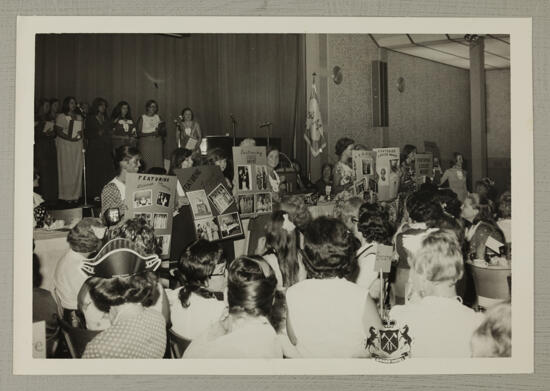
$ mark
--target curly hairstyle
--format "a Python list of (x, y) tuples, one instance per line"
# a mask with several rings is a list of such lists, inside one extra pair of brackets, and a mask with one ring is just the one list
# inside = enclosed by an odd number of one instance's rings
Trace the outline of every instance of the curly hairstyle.
[(210, 278), (221, 258), (221, 247), (216, 243), (208, 241), (204, 239), (199, 239), (188, 248), (180, 260), (178, 264), (176, 275), (182, 286), (179, 292), (179, 299), (183, 308), (188, 308), (190, 304), (189, 300), (193, 292), (205, 298), (211, 298), (215, 295), (206, 289), (208, 279)]
[(174, 170), (177, 169), (181, 168), (182, 163), (193, 154), (193, 152), (184, 148), (176, 148), (172, 153), (170, 161), (170, 166), (169, 175), (175, 175)]
[(400, 157), (401, 164), (403, 164), (411, 152), (415, 151), (417, 150), (416, 146), (410, 144), (406, 144), (401, 152)]
[(498, 205), (499, 217), (503, 219), (510, 219), (512, 211), (511, 210), (511, 192), (509, 191), (504, 191), (499, 198)]
[(282, 283), (284, 287), (289, 287), (298, 282), (299, 265), (297, 255), (297, 237), (296, 232), (288, 232), (283, 228), (285, 211), (274, 211), (266, 225), (266, 244), (269, 250), (271, 250), (276, 254), (283, 280)]
[(227, 160), (227, 155), (223, 149), (221, 148), (215, 148), (209, 151), (208, 150), (207, 156), (208, 164), (211, 165), (215, 165), (216, 162), (223, 160)]
[(464, 202), (467, 200), (469, 200), (473, 209), (477, 209), (479, 211), (472, 223), (476, 224), (481, 221), (496, 226), (496, 224), (493, 218), (493, 208), (492, 204), (488, 198), (481, 196), (475, 193), (469, 193), (466, 197)]
[(91, 115), (97, 115), (99, 111), (99, 107), (103, 104), (105, 107), (105, 112), (104, 114), (107, 119), (108, 115), (107, 111), (108, 103), (105, 99), (100, 97), (97, 97), (93, 100), (90, 112)]
[(60, 111), (64, 114), (68, 114), (69, 112), (69, 105), (71, 100), (74, 100), (76, 104), (76, 98), (72, 96), (68, 96), (64, 98), (62, 104), (62, 111)]
[(360, 248), (360, 243), (346, 226), (340, 220), (330, 217), (322, 216), (309, 223), (305, 231), (305, 247), (303, 253), (303, 259), (307, 272), (308, 278), (324, 279), (337, 277), (355, 281), (358, 271), (358, 265), (355, 258), (356, 251)]
[(485, 318), (477, 329), (474, 331), (471, 342), (473, 355), (475, 357), (511, 357), (512, 347), (511, 301), (501, 303), (497, 304), (487, 310), (485, 314)]
[(79, 253), (88, 253), (98, 251), (102, 244), (102, 239), (98, 238), (95, 234), (92, 227), (103, 229), (105, 228), (100, 219), (88, 217), (85, 217), (71, 229), (67, 237), (67, 241), (72, 250)]
[(189, 107), (184, 107), (186, 108), (183, 108), (181, 112), (181, 116), (183, 117), (185, 112), (188, 111), (191, 113), (191, 120), (194, 120), (194, 114), (193, 110)]
[(296, 195), (285, 195), (276, 209), (284, 211), (289, 214), (289, 220), (295, 224), (299, 231), (303, 232), (308, 223), (312, 221), (312, 216), (307, 206), (304, 201), (303, 197)]
[(160, 254), (160, 247), (155, 236), (154, 230), (152, 226), (148, 224), (146, 220), (140, 217), (136, 217), (125, 221), (122, 225), (115, 227), (109, 234), (109, 240), (116, 238), (122, 238), (131, 240), (134, 244), (138, 252), (143, 256), (155, 254)]
[(158, 278), (154, 272), (145, 272), (136, 275), (121, 277), (105, 278), (95, 277), (89, 278), (89, 292), (92, 299), (98, 309), (104, 312), (109, 312), (111, 307), (121, 305), (127, 303), (137, 303), (141, 304), (145, 307), (150, 307), (156, 303), (160, 295), (159, 291), (157, 288)]
[(370, 204), (366, 203), (360, 208), (358, 222), (358, 230), (369, 243), (374, 242), (387, 245), (390, 245), (393, 235), (393, 228), (389, 221), (388, 213), (381, 207), (376, 204)]
[(430, 192), (425, 192), (419, 191), (411, 194), (406, 200), (406, 206), (409, 216), (413, 221), (426, 223), (427, 227), (432, 227), (435, 225), (436, 221), (440, 219), (443, 212), (441, 205), (434, 201), (434, 194)]
[(444, 212), (451, 215), (456, 218), (460, 218), (462, 204), (455, 193), (450, 189), (441, 189), (434, 193), (433, 201), (440, 204)]
[(281, 315), (282, 296), (277, 295), (277, 280), (274, 271), (262, 257), (258, 256), (241, 256), (233, 261), (229, 268), (227, 290), (227, 297), (229, 308), (229, 313), (238, 315), (243, 313), (253, 316), (265, 316), (276, 329), (280, 327)]
[(463, 258), (460, 245), (454, 232), (447, 230), (442, 229), (429, 233), (423, 240), (420, 249), (411, 255), (410, 260), (411, 266), (418, 275), (422, 275), (427, 281), (434, 282), (450, 281), (455, 283), (462, 278), (464, 271)]
[(154, 104), (156, 105), (156, 109), (155, 114), (157, 114), (159, 109), (159, 106), (156, 100), (151, 99), (146, 102), (145, 107), (146, 110), (151, 106)]
[(361, 197), (354, 196), (346, 199), (341, 202), (337, 201), (333, 212), (333, 216), (341, 221), (345, 224), (348, 229), (353, 229), (353, 220), (358, 218), (358, 214), (361, 207), (364, 201)]
[(344, 137), (339, 139), (336, 143), (335, 148), (335, 154), (339, 157), (340, 157), (347, 147), (355, 143), (353, 139), (346, 137)]
[(133, 120), (131, 112), (131, 107), (127, 101), (121, 101), (117, 103), (117, 104), (113, 109), (111, 114), (111, 118), (114, 119), (121, 119), (121, 115), (122, 108), (123, 106), (127, 106), (128, 110), (126, 115), (123, 119)]

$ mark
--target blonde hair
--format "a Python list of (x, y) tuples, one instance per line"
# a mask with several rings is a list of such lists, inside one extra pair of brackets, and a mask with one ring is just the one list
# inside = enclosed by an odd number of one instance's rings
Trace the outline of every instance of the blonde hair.
[(500, 303), (488, 309), (485, 314), (485, 318), (478, 328), (473, 333), (471, 341), (472, 357), (510, 357), (512, 348), (511, 343), (512, 334), (511, 327), (511, 301)]
[(460, 246), (455, 233), (450, 230), (442, 229), (428, 234), (421, 243), (421, 248), (411, 256), (411, 268), (413, 268), (415, 273), (421, 276), (426, 280), (433, 283), (438, 282), (451, 281), (454, 283), (462, 278), (464, 271), (463, 259)]
[(353, 226), (352, 219), (354, 218), (358, 218), (359, 210), (364, 202), (360, 197), (351, 197), (340, 203), (337, 203), (334, 209), (333, 216), (343, 222), (351, 230)]

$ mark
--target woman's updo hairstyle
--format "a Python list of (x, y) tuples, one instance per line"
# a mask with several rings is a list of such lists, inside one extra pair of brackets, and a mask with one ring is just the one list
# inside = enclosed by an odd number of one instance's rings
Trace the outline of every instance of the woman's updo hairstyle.
[(100, 249), (103, 243), (102, 241), (103, 237), (98, 237), (93, 228), (95, 228), (99, 231), (104, 231), (105, 227), (98, 218), (85, 217), (70, 230), (67, 237), (67, 241), (71, 249), (76, 252), (83, 253), (89, 253), (97, 251)]
[(308, 224), (312, 221), (312, 216), (307, 205), (305, 203), (304, 198), (298, 195), (285, 195), (282, 199), (277, 209), (283, 211), (287, 213), (290, 221), (296, 226), (299, 231), (303, 232)]
[(139, 217), (135, 217), (127, 220), (121, 225), (110, 231), (109, 235), (109, 239), (120, 238), (131, 240), (134, 244), (138, 253), (144, 256), (156, 254), (160, 254), (160, 247), (158, 244), (153, 227), (144, 219)]
[(231, 263), (229, 268), (227, 289), (227, 298), (229, 306), (229, 312), (232, 314), (240, 314), (244, 313), (253, 316), (265, 316), (271, 321), (275, 299), (277, 279), (273, 270), (265, 260), (259, 256), (241, 256)]
[(348, 228), (342, 222), (335, 218), (325, 216), (321, 216), (310, 223), (305, 230), (305, 245), (303, 261), (309, 278), (325, 279), (326, 278), (345, 278), (353, 282), (358, 270), (358, 265), (355, 259), (356, 252), (360, 246), (359, 242)]
[(140, 156), (140, 152), (137, 148), (125, 145), (118, 147), (115, 151), (114, 162), (117, 175), (121, 173), (121, 167), (120, 163), (124, 161), (128, 161), (137, 156)]
[(374, 242), (387, 245), (390, 245), (393, 234), (393, 228), (389, 222), (389, 217), (387, 212), (383, 208), (376, 204), (370, 204), (366, 203), (360, 208), (358, 222), (358, 230), (369, 243)]

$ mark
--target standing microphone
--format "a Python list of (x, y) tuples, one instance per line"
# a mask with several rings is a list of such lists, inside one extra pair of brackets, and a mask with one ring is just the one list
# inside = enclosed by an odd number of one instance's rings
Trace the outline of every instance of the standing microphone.
[(233, 123), (237, 123), (237, 122), (234, 116), (232, 115), (234, 114), (230, 114), (230, 118)]
[(273, 124), (270, 122), (263, 122), (265, 123), (261, 123), (259, 126), (259, 128), (267, 127)]

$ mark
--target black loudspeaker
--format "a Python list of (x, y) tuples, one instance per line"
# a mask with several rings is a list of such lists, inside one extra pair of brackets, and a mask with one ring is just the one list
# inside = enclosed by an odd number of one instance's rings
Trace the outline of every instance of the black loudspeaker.
[(388, 84), (387, 63), (382, 61), (374, 60), (376, 61), (372, 61), (372, 111), (373, 127), (389, 127), (388, 104)]

